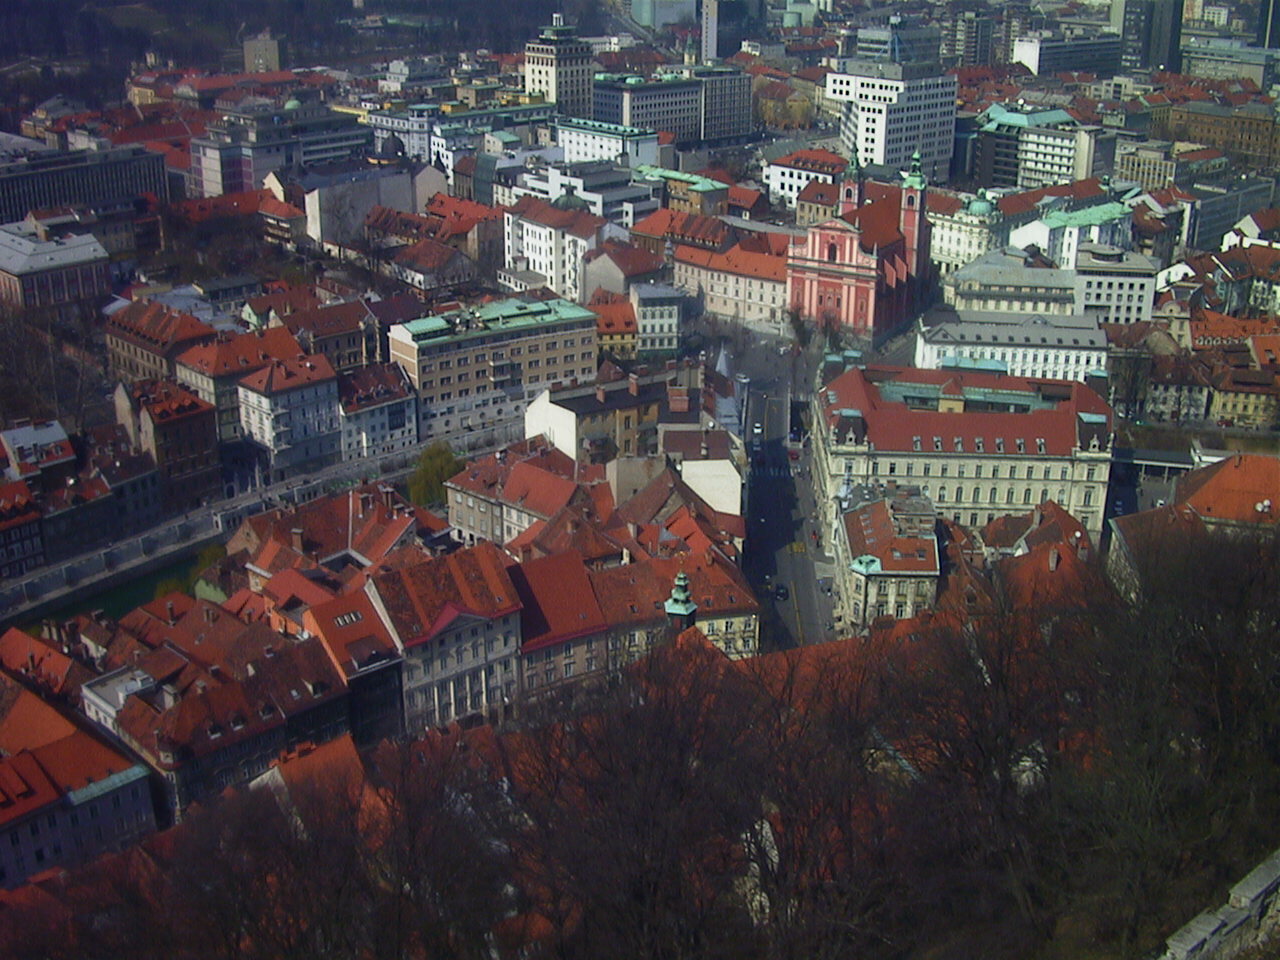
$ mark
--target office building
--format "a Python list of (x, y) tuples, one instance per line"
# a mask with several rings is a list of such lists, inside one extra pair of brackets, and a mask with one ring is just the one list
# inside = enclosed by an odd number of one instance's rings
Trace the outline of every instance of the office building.
[(165, 202), (169, 195), (164, 155), (137, 146), (103, 150), (85, 150), (35, 153), (0, 164), (0, 222), (13, 222), (23, 220), (31, 210), (78, 204), (92, 205), (150, 194)]
[(1112, 25), (1119, 28), (1122, 37), (1120, 65), (1123, 70), (1164, 70), (1177, 73), (1181, 66), (1181, 36), (1182, 0), (1112, 0)]
[(855, 59), (884, 61), (898, 63), (937, 63), (940, 57), (941, 29), (935, 26), (925, 26), (893, 14), (884, 24), (860, 27), (857, 33), (855, 49)]
[(1272, 49), (1280, 48), (1280, 0), (1261, 0), (1255, 35), (1256, 47)]
[(1076, 292), (1077, 309), (1095, 316), (1102, 323), (1129, 324), (1150, 322), (1154, 302), (1156, 278), (1159, 268), (1158, 262), (1143, 254), (1103, 244), (1082, 243), (1075, 258)]
[(1280, 60), (1280, 50), (1247, 46), (1244, 40), (1215, 37), (1197, 37), (1185, 37), (1181, 48), (1183, 73), (1190, 76), (1227, 80), (1243, 78), (1252, 80), (1262, 90), (1268, 90), (1280, 74), (1277, 65)]
[(55, 236), (33, 229), (28, 222), (0, 225), (0, 303), (9, 310), (34, 316), (74, 319), (90, 316), (110, 290), (108, 254), (100, 242), (91, 234)]
[(1002, 372), (1019, 377), (1083, 381), (1087, 375), (1106, 374), (1108, 346), (1096, 316), (1083, 314), (1049, 315), (1026, 313), (958, 311), (924, 319), (918, 325), (914, 365), (922, 369), (968, 368)]
[(558, 112), (567, 116), (592, 117), (592, 48), (587, 41), (578, 37), (575, 28), (564, 23), (563, 14), (555, 13), (551, 25), (544, 27), (538, 38), (527, 43), (525, 50), (525, 92), (529, 94), (541, 94), (546, 101), (555, 104)]
[(718, 45), (719, 41), (719, 0), (702, 0), (700, 50), (702, 63), (712, 63), (719, 59)]
[(562, 151), (564, 163), (602, 160), (630, 165), (642, 164), (653, 165), (658, 164), (658, 140), (656, 131), (595, 120), (562, 117), (555, 120), (556, 140)]
[(948, 177), (954, 141), (957, 81), (955, 76), (943, 73), (937, 62), (909, 63), (869, 60), (853, 60), (842, 63), (842, 71), (827, 74), (826, 98), (842, 104), (840, 135), (842, 146), (861, 166), (882, 165), (902, 170), (908, 166), (915, 151), (919, 150), (923, 172), (932, 180), (945, 181)]
[(978, 116), (976, 123), (973, 176), (983, 187), (1009, 187), (1027, 190), (1090, 178), (1105, 156), (1108, 144), (1114, 149), (1114, 136), (1098, 127), (1083, 125), (1062, 108), (1046, 109), (1017, 104), (995, 103)]
[(596, 121), (671, 133), (677, 143), (688, 144), (698, 141), (715, 141), (744, 137), (752, 131), (751, 104), (751, 76), (731, 67), (689, 66), (668, 70), (649, 79), (633, 75), (600, 74), (595, 77), (593, 117)]
[(1109, 77), (1119, 73), (1122, 43), (1121, 36), (1105, 33), (1094, 36), (1077, 36), (1069, 37), (1047, 31), (1041, 31), (1013, 40), (1010, 61), (1014, 63), (1021, 63), (1038, 76), (1052, 76), (1059, 73), (1075, 72), (1086, 66), (1091, 73), (1099, 77)]
[(252, 96), (207, 125), (204, 136), (192, 138), (189, 192), (196, 197), (212, 197), (260, 189), (267, 175), (284, 167), (321, 165), (365, 155), (373, 143), (373, 132), (353, 115), (334, 112), (322, 103), (290, 99), (282, 103)]

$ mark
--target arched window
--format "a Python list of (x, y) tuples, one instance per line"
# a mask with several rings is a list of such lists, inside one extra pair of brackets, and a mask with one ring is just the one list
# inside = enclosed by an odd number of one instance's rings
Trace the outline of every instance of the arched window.
[(907, 199), (907, 204), (910, 209), (915, 207), (915, 194), (908, 194)]
[(828, 244), (827, 251), (827, 260), (832, 263), (836, 262), (837, 256), (837, 244), (833, 242)]

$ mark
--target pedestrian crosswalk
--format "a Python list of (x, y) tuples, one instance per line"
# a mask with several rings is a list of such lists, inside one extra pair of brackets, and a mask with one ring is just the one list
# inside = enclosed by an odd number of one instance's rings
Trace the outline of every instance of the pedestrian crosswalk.
[(784, 478), (792, 476), (789, 467), (755, 467), (752, 472), (753, 476), (763, 478)]

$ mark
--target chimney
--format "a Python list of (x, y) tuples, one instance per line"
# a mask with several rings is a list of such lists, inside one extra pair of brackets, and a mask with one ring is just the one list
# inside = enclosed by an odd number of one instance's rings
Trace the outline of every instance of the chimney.
[(303, 533), (302, 529), (298, 527), (291, 528), (291, 544), (292, 548), (295, 552), (302, 553), (304, 549), (303, 540)]
[(167, 601), (166, 603), (167, 623), (171, 626), (175, 625), (176, 623), (175, 609), (173, 601)]
[(1037, 528), (1041, 525), (1042, 517), (1041, 507), (1038, 505), (1034, 508), (1032, 522), (1032, 529)]
[(1058, 549), (1056, 546), (1050, 549), (1048, 560), (1048, 568), (1050, 572), (1054, 572), (1057, 568), (1060, 560)]
[(634, 373), (629, 375), (628, 382), (628, 387), (629, 393), (633, 396), (638, 396), (638, 376)]
[(384, 505), (389, 511), (392, 507), (394, 502), (394, 488), (388, 484), (383, 484), (380, 488)]
[(605, 401), (605, 388), (603, 384), (597, 384), (596, 389), (596, 399), (598, 403), (603, 404)]

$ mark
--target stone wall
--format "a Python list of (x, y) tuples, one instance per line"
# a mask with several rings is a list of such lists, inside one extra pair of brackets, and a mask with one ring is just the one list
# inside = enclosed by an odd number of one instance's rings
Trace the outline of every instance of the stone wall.
[(1246, 949), (1267, 941), (1273, 936), (1280, 921), (1280, 904), (1277, 900), (1277, 893), (1280, 889), (1280, 850), (1271, 855), (1231, 888), (1227, 902), (1216, 908), (1203, 912), (1168, 938), (1162, 960), (1230, 960)]

